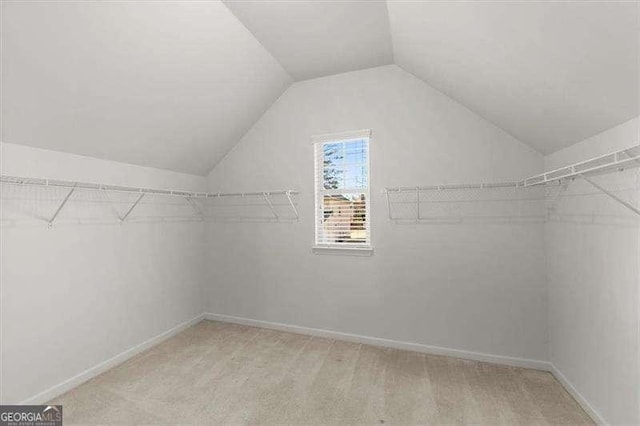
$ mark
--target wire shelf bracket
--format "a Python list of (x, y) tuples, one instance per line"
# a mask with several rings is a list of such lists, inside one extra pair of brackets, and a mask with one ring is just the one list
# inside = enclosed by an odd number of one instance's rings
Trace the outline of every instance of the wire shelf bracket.
[(290, 207), (292, 210), (294, 214), (296, 220), (299, 220), (299, 213), (292, 199), (292, 191), (286, 191), (285, 194), (289, 203)]
[(138, 205), (145, 195), (145, 194), (143, 191), (129, 208), (124, 215), (120, 218), (120, 222), (122, 223), (126, 222), (127, 219), (133, 211), (137, 205)]
[(630, 203), (614, 194), (595, 182), (591, 179), (583, 175), (579, 175), (580, 177), (594, 187), (599, 190), (606, 195), (619, 203), (633, 212), (640, 216), (640, 209), (637, 208)]
[(50, 228), (52, 227), (55, 220), (58, 216), (64, 207), (67, 203), (69, 199), (75, 191), (75, 186), (73, 186), (66, 195), (61, 203), (56, 210), (52, 216), (48, 221), (48, 227)]
[(204, 213), (202, 210), (191, 197), (187, 196), (183, 198), (190, 204), (194, 211), (200, 218), (202, 221), (204, 218)]
[(278, 215), (270, 199), (269, 194), (270, 193), (264, 192), (263, 195), (265, 201), (271, 211), (274, 216), (275, 219), (278, 220)]

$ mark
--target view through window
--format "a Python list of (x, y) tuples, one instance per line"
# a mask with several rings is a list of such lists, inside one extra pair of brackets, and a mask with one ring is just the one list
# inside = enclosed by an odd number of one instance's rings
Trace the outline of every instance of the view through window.
[(316, 143), (315, 151), (316, 155), (316, 245), (321, 246), (349, 247), (363, 246), (368, 247), (370, 243), (369, 210), (369, 137), (362, 137), (353, 139), (328, 141)]

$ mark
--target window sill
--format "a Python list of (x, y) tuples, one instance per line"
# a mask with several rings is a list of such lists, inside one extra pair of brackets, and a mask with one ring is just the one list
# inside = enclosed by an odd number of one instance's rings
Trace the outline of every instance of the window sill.
[(363, 256), (371, 256), (373, 253), (373, 248), (369, 247), (347, 247), (325, 246), (313, 246), (312, 250), (314, 254), (325, 255), (340, 255)]

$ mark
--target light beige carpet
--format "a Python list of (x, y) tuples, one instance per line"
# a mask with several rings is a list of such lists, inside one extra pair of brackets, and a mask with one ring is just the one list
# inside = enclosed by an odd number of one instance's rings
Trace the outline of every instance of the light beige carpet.
[(204, 321), (50, 402), (64, 405), (64, 424), (239, 424), (243, 423), (284, 424), (593, 424), (588, 416), (549, 373), (345, 342), (219, 322)]

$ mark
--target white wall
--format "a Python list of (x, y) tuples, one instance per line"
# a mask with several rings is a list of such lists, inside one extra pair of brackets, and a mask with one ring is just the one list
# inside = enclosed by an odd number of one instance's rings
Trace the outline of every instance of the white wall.
[[(145, 222), (118, 224), (75, 224), (64, 220), (49, 230), (43, 221), (21, 221), (17, 224), (4, 220), (1, 228), (1, 289), (2, 403), (16, 403), (32, 397), (116, 355), (201, 314), (204, 308), (202, 301), (204, 233), (200, 222)], [(10, 144), (1, 144), (2, 174), (95, 182), (169, 189), (204, 190), (207, 182), (201, 177), (101, 160)], [(1, 209), (3, 220), (14, 214), (6, 199)], [(81, 213), (77, 205), (73, 202), (62, 212)]]
[[(581, 180), (577, 180), (569, 185), (566, 196), (559, 200), (557, 217), (546, 225), (546, 242), (549, 297), (550, 361), (605, 421), (612, 424), (640, 424), (640, 381), (639, 316), (640, 302), (638, 288), (640, 281), (640, 221), (633, 213), (597, 191)], [(551, 169), (638, 144), (638, 120), (635, 119), (546, 157), (546, 168)], [(637, 169), (595, 178), (603, 187), (616, 190), (618, 194), (636, 205), (640, 205), (640, 171)], [(588, 193), (594, 195), (574, 196)]]
[[(209, 175), (210, 191), (242, 191), (300, 189), (300, 222), (292, 224), (212, 224), (209, 229), (209, 312), (463, 350), (537, 360), (547, 360), (546, 297), (542, 224), (399, 225), (388, 222), (382, 187), (388, 186), (458, 183), (517, 179), (542, 172), (543, 156), (394, 65), (296, 83), (288, 89)], [(372, 128), (371, 159), (372, 235), (375, 253), (372, 257), (313, 255), (313, 164), (312, 135), (361, 129)]]

